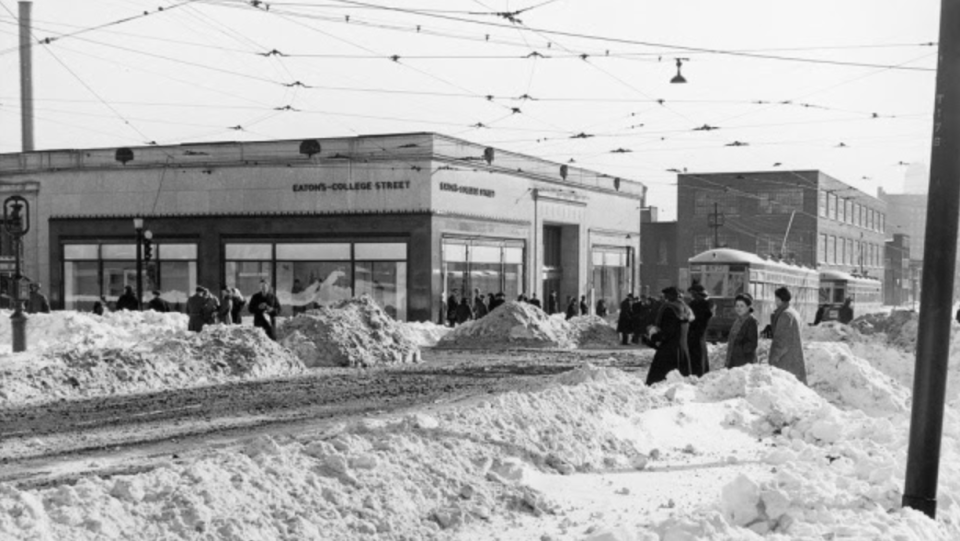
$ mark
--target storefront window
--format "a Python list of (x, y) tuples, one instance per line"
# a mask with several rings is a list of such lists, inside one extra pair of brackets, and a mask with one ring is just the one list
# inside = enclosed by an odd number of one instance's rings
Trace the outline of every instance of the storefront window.
[[(127, 285), (136, 288), (136, 244), (64, 244), (64, 308), (86, 311), (92, 309), (93, 304), (103, 296), (110, 304), (115, 303)], [(152, 299), (152, 290), (160, 290), (162, 298), (170, 303), (173, 310), (182, 311), (185, 307), (185, 300), (196, 286), (197, 266), (197, 244), (166, 244), (156, 243), (155, 248), (155, 258), (144, 262), (142, 268), (143, 302)]]
[(272, 285), (271, 275), (272, 262), (268, 261), (226, 261), (225, 266), (226, 287), (237, 287), (245, 297), (249, 297), (260, 290), (259, 283), (263, 280)]
[(445, 297), (455, 293), (458, 297), (466, 296), (472, 300), (473, 290), (478, 288), (484, 296), (490, 293), (496, 294), (502, 291), (508, 300), (513, 300), (524, 291), (523, 242), (494, 239), (443, 239), (442, 246)]
[(358, 261), (355, 265), (355, 285), (357, 295), (369, 294), (384, 310), (388, 314), (395, 319), (406, 320), (406, 300), (407, 266), (406, 262), (381, 261), (363, 262)]
[(593, 265), (593, 284), (595, 301), (604, 300), (609, 312), (614, 312), (628, 292), (630, 283), (629, 248), (609, 247), (596, 248), (592, 249), (591, 258)]

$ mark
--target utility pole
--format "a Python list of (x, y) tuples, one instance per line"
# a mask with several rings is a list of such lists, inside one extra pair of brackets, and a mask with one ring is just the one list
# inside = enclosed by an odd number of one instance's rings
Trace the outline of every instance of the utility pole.
[(903, 505), (920, 511), (935, 519), (944, 405), (952, 319), (952, 302), (956, 263), (958, 220), (960, 216), (960, 93), (960, 31), (956, 28), (960, 22), (960, 0), (941, 0), (939, 49), (934, 109), (931, 160), (925, 239), (926, 247), (937, 247), (924, 252), (916, 363)]
[(20, 1), (18, 5), (19, 11), (19, 37), (20, 71), (22, 152), (34, 151), (32, 76), (32, 58), (31, 11), (32, 3), (28, 1)]
[(714, 212), (708, 215), (708, 227), (709, 227), (714, 229), (714, 249), (719, 248), (719, 228), (723, 226), (724, 220), (724, 214), (720, 213), (718, 209), (718, 203), (714, 202)]

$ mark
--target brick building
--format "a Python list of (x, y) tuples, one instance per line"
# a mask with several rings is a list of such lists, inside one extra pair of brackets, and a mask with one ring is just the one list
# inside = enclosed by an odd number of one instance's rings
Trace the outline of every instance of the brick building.
[(678, 174), (678, 213), (677, 256), (681, 266), (681, 282), (686, 273), (686, 261), (692, 256), (719, 245), (822, 269), (833, 269), (880, 279), (883, 275), (885, 240), (884, 236), (886, 203), (817, 170)]

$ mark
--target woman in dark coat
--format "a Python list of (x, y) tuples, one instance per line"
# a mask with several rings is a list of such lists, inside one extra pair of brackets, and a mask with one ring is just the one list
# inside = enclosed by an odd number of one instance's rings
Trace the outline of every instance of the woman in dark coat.
[(757, 362), (758, 330), (758, 320), (753, 316), (752, 297), (748, 293), (736, 296), (734, 309), (738, 317), (732, 325), (728, 339), (728, 346), (725, 367), (732, 368)]
[(692, 316), (689, 308), (680, 300), (679, 290), (672, 286), (663, 290), (665, 300), (661, 308), (654, 326), (651, 342), (656, 345), (657, 350), (648, 373), (646, 384), (650, 385), (664, 380), (669, 372), (673, 370), (679, 370), (684, 377), (691, 373), (691, 367), (688, 346), (688, 331), (689, 321)]
[(689, 307), (694, 316), (689, 325), (688, 345), (693, 375), (702, 376), (709, 371), (709, 365), (708, 350), (706, 340), (706, 333), (708, 324), (713, 315), (713, 303), (709, 300), (705, 288), (698, 283), (691, 286), (688, 290), (692, 297)]
[(621, 345), (627, 345), (630, 339), (630, 335), (633, 330), (632, 306), (633, 302), (633, 295), (631, 292), (621, 303), (618, 317), (617, 330), (621, 337)]
[(567, 320), (571, 319), (577, 316), (579, 309), (576, 298), (570, 297), (566, 310), (566, 316), (565, 316)]
[(596, 315), (600, 317), (606, 317), (608, 314), (607, 307), (604, 299), (598, 299), (596, 306)]
[(455, 321), (457, 325), (462, 324), (473, 319), (474, 317), (474, 313), (466, 297), (461, 299), (459, 304), (456, 309)]

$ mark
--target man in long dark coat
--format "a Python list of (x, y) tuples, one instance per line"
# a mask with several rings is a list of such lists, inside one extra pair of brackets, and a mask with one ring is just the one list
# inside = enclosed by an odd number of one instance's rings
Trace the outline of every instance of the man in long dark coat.
[(682, 375), (686, 376), (691, 373), (691, 368), (688, 346), (688, 332), (689, 320), (692, 315), (691, 311), (680, 299), (679, 291), (676, 287), (672, 286), (663, 290), (665, 299), (660, 309), (654, 326), (655, 330), (651, 339), (657, 350), (647, 376), (646, 384), (650, 385), (666, 379), (667, 374), (673, 370), (679, 370)]
[(633, 332), (632, 317), (633, 293), (629, 293), (625, 299), (621, 303), (618, 317), (617, 330), (621, 337), (621, 345), (628, 345), (630, 338), (630, 334)]
[(688, 290), (692, 298), (688, 305), (693, 314), (693, 318), (689, 325), (688, 344), (693, 375), (702, 376), (709, 371), (708, 347), (706, 341), (706, 331), (714, 310), (713, 303), (709, 299), (705, 288), (698, 283), (692, 285)]
[(270, 291), (270, 287), (267, 282), (262, 280), (260, 283), (260, 291), (256, 293), (250, 298), (249, 305), (249, 311), (254, 317), (254, 326), (262, 328), (269, 338), (276, 341), (275, 326), (275, 319), (281, 310), (281, 306), (276, 296)]

